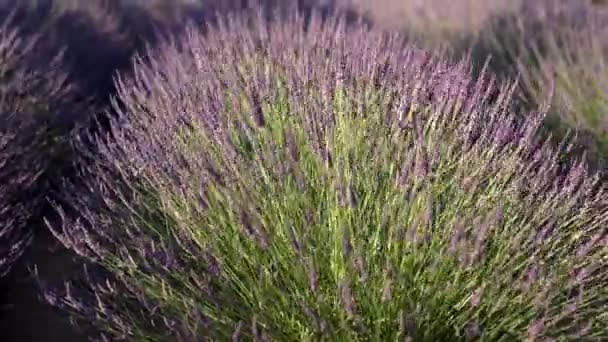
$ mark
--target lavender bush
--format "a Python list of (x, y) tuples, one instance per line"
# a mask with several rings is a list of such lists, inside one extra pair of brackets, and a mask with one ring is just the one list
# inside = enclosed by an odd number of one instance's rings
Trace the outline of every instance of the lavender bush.
[(71, 206), (57, 206), (64, 224), (49, 226), (59, 240), (87, 261), (85, 277), (58, 287), (45, 284), (47, 302), (69, 311), (80, 323), (93, 323), (106, 340), (154, 341), (259, 340), (304, 340), (497, 341), (602, 340), (608, 338), (606, 306), (608, 205), (605, 189), (581, 162), (565, 165), (560, 158), (571, 146), (565, 143), (557, 149), (536, 135), (544, 114), (532, 113), (519, 122), (511, 113), (512, 85), (498, 85), (486, 74), (474, 82), (466, 62), (452, 65), (404, 43), (401, 38), (358, 25), (350, 27), (337, 18), (305, 20), (295, 13), (289, 18), (267, 22), (254, 16), (233, 16), (202, 34), (194, 27), (186, 36), (136, 60), (133, 77), (116, 79), (119, 92), (113, 107), (119, 113), (108, 136), (82, 136), (77, 149), (99, 157), (79, 170), (84, 186), (66, 184), (65, 199)]
[(492, 69), (510, 78), (519, 77), (521, 81), (521, 98), (528, 107), (535, 107), (551, 98), (552, 109), (545, 126), (558, 137), (563, 136), (566, 130), (574, 128), (580, 135), (578, 141), (596, 167), (605, 167), (605, 126), (602, 111), (605, 111), (605, 56), (607, 51), (605, 41), (608, 12), (597, 8), (588, 1), (578, 2), (558, 0), (544, 0), (533, 2), (524, 2), (519, 10), (510, 14), (497, 16), (490, 21), (490, 25), (476, 37), (470, 39), (474, 51), (478, 59), (484, 60), (488, 55), (492, 55)]
[(319, 3), (328, 3), (328, 0), (85, 0), (0, 0), (0, 17), (6, 12), (18, 11), (17, 21), (29, 32), (43, 35), (45, 40), (56, 46), (65, 47), (65, 59), (72, 75), (78, 78), (80, 86), (86, 88), (87, 95), (95, 95), (97, 100), (104, 106), (107, 97), (114, 92), (112, 79), (114, 72), (129, 69), (131, 57), (148, 45), (154, 45), (160, 38), (179, 34), (189, 22), (201, 23), (215, 20), (215, 15), (242, 9), (250, 5), (260, 4), (266, 8), (279, 7), (288, 8), (290, 4), (297, 4), (304, 8), (310, 8)]
[(60, 138), (57, 130), (60, 126), (56, 121), (63, 117), (55, 112), (68, 101), (71, 90), (67, 83), (67, 77), (61, 70), (61, 55), (44, 55), (44, 50), (37, 36), (22, 37), (14, 24), (11, 16), (0, 25), (0, 278), (9, 271), (11, 265), (21, 254), (31, 238), (31, 232), (24, 228), (27, 219), (38, 211), (43, 196), (33, 196), (47, 163), (54, 153), (54, 147)]
[(529, 100), (534, 104), (546, 100), (549, 96), (548, 84), (554, 85), (553, 94), (553, 110), (561, 123), (579, 130), (587, 140), (583, 141), (594, 160), (598, 161), (600, 167), (605, 168), (608, 155), (608, 46), (605, 39), (608, 35), (606, 28), (608, 18), (605, 14), (600, 16), (594, 13), (585, 13), (580, 19), (585, 21), (585, 25), (579, 29), (552, 30), (545, 33), (542, 44), (537, 43), (530, 46), (527, 54), (519, 57), (516, 66), (522, 77), (524, 89)]
[(522, 76), (521, 99), (526, 108), (536, 107), (550, 97), (552, 82), (556, 86), (551, 112), (546, 123), (546, 128), (560, 139), (568, 129), (576, 129), (579, 134), (577, 143), (596, 167), (605, 169), (606, 152), (602, 109), (605, 95), (603, 66), (606, 54), (605, 33), (607, 13), (601, 1), (538, 0), (534, 1), (489, 1), (485, 0), (435, 1), (390, 0), (374, 1), (359, 0), (354, 2), (380, 23), (399, 27), (422, 45), (446, 51), (460, 58), (472, 48), (473, 58), (478, 68), (482, 68), (487, 58), (491, 56), (491, 69), (502, 77), (512, 79)]
[(452, 45), (464, 38), (481, 34), (490, 19), (494, 16), (512, 12), (524, 1), (520, 0), (503, 1), (499, 0), (454, 0), (450, 1), (440, 0), (351, 0), (353, 6), (373, 19), (380, 25), (400, 29), (406, 32), (419, 43), (430, 48), (444, 47)]

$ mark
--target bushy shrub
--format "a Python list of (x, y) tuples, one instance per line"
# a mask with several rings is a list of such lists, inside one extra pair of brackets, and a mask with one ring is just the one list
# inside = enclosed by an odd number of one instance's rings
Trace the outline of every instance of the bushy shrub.
[(552, 110), (560, 123), (580, 131), (587, 141), (583, 141), (594, 160), (605, 167), (608, 159), (608, 44), (606, 40), (608, 33), (605, 25), (608, 21), (608, 17), (600, 21), (590, 18), (582, 30), (555, 30), (546, 33), (542, 50), (537, 44), (530, 47), (528, 56), (519, 57), (517, 66), (522, 78), (525, 94), (533, 105), (548, 100), (551, 92), (553, 92)]
[(503, 1), (499, 0), (454, 0), (450, 1), (440, 0), (351, 0), (352, 7), (363, 13), (374, 20), (374, 22), (382, 27), (401, 30), (417, 43), (430, 49), (445, 48), (458, 46), (461, 40), (477, 36), (485, 29), (488, 22), (494, 16), (512, 12), (521, 4), (522, 0)]
[(6, 12), (14, 12), (17, 7), (17, 21), (29, 32), (43, 35), (46, 40), (56, 46), (65, 47), (66, 51), (65, 56), (72, 75), (76, 76), (89, 95), (95, 95), (101, 103), (114, 92), (112, 78), (115, 71), (123, 71), (130, 66), (130, 59), (148, 45), (153, 45), (161, 38), (180, 34), (189, 22), (202, 23), (215, 20), (216, 15), (240, 10), (250, 5), (258, 4), (268, 8), (280, 7), (288, 8), (288, 4), (297, 4), (309, 8), (328, 0), (86, 0), (25, 0), (16, 2), (12, 0), (0, 0), (0, 17)]
[(526, 108), (536, 107), (545, 102), (550, 102), (552, 106), (545, 127), (558, 138), (563, 137), (566, 131), (573, 128), (579, 132), (578, 144), (590, 158), (594, 165), (601, 167), (605, 147), (602, 136), (603, 116), (605, 105), (605, 57), (607, 52), (605, 44), (607, 13), (599, 11), (588, 2), (582, 2), (558, 0), (543, 0), (532, 2), (524, 2), (519, 10), (513, 13), (499, 15), (490, 20), (486, 29), (482, 30), (478, 36), (469, 37), (469, 43), (462, 43), (464, 47), (472, 47), (477, 64), (480, 68), (485, 59), (491, 56), (491, 69), (506, 78), (520, 78), (520, 98)]
[(65, 0), (53, 0), (19, 1), (1, 0), (0, 5), (0, 17), (12, 17), (14, 24), (19, 26), (22, 36), (38, 36), (40, 41), (44, 41), (45, 53), (56, 53), (61, 50), (64, 67), (70, 73), (71, 77), (77, 78), (80, 86), (87, 94), (102, 98), (106, 94), (111, 85), (111, 78), (113, 70), (123, 65), (127, 65), (134, 42), (133, 37), (129, 37), (120, 18), (114, 11), (117, 6), (110, 6), (109, 2), (104, 0), (79, 1)]
[(486, 26), (479, 30), (479, 34), (470, 38), (470, 45), (481, 54), (481, 58), (485, 60), (487, 54), (491, 54), (493, 61), (493, 69), (498, 72), (514, 74), (518, 71), (517, 61), (524, 58), (531, 66), (536, 65), (532, 57), (534, 48), (545, 54), (547, 44), (553, 35), (569, 32), (579, 31), (585, 28), (588, 18), (592, 15), (588, 6), (582, 2), (575, 2), (560, 0), (541, 0), (534, 2), (523, 1), (514, 11), (496, 14), (488, 19)]
[(567, 131), (574, 128), (577, 132), (577, 154), (585, 153), (595, 169), (605, 169), (605, 139), (601, 122), (601, 109), (605, 91), (602, 87), (605, 76), (602, 70), (605, 58), (605, 31), (608, 15), (601, 1), (538, 0), (534, 1), (491, 1), (475, 0), (453, 1), (406, 1), (385, 0), (380, 2), (360, 0), (358, 4), (370, 10), (370, 16), (376, 18), (380, 23), (395, 22), (409, 34), (412, 39), (426, 46), (446, 52), (460, 58), (469, 52), (478, 71), (484, 66), (487, 59), (491, 57), (490, 68), (502, 78), (507, 79), (522, 78), (518, 99), (525, 109), (534, 108), (550, 100), (552, 107), (543, 129), (554, 135), (556, 141), (562, 139)]
[(67, 82), (67, 76), (61, 69), (61, 54), (46, 55), (38, 36), (22, 37), (14, 25), (14, 21), (10, 17), (0, 25), (0, 276), (4, 276), (9, 270), (12, 263), (20, 256), (31, 237), (31, 233), (23, 227), (30, 216), (36, 213), (44, 196), (39, 193), (34, 196), (46, 167), (54, 154), (59, 153), (55, 149), (61, 137), (58, 130), (62, 127), (62, 120), (66, 118), (60, 110), (71, 98), (71, 89)]
[(536, 135), (544, 115), (532, 113), (519, 122), (510, 113), (513, 86), (494, 84), (487, 75), (474, 82), (465, 63), (451, 65), (404, 43), (399, 36), (384, 34), (361, 25), (347, 26), (337, 18), (307, 21), (295, 14), (283, 20), (266, 21), (247, 16), (232, 17), (203, 36), (197, 29), (136, 61), (133, 77), (116, 79), (119, 91), (110, 135), (81, 139), (98, 145), (92, 150), (88, 142), (77, 146), (85, 153), (97, 153), (98, 159), (80, 170), (85, 186), (67, 185), (64, 199), (72, 205), (58, 208), (64, 224), (50, 227), (58, 239), (89, 262), (84, 278), (56, 288), (46, 284), (46, 300), (85, 322), (93, 323), (110, 340), (183, 341), (226, 340), (432, 341), (601, 340), (608, 337), (606, 312), (607, 194), (583, 163), (565, 164), (560, 159), (568, 144), (556, 149)]

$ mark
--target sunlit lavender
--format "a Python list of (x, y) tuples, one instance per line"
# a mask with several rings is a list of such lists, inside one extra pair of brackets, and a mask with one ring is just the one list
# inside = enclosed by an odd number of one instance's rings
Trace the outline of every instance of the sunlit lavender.
[(571, 147), (566, 141), (557, 148), (537, 135), (546, 109), (520, 117), (512, 113), (513, 84), (496, 84), (488, 73), (473, 79), (467, 60), (454, 65), (404, 42), (400, 35), (383, 33), (360, 24), (348, 25), (338, 18), (308, 20), (297, 14), (268, 22), (255, 16), (233, 16), (203, 34), (193, 26), (183, 38), (166, 44), (135, 61), (133, 77), (118, 77), (111, 132), (106, 137), (82, 136), (76, 146), (85, 155), (96, 154), (98, 160), (82, 167), (79, 183), (66, 185), (64, 202), (72, 205), (56, 207), (63, 217), (62, 225), (48, 224), (58, 239), (87, 262), (84, 280), (46, 289), (46, 301), (71, 313), (82, 324), (91, 323), (107, 340), (184, 341), (215, 340), (402, 340), (421, 341), (600, 340), (608, 338), (606, 313), (607, 203), (605, 188), (582, 162), (562, 162)]

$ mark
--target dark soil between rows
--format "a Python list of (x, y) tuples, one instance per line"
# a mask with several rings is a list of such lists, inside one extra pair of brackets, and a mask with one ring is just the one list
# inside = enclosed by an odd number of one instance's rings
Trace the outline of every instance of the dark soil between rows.
[(44, 278), (50, 281), (60, 281), (65, 274), (81, 266), (72, 261), (72, 256), (62, 249), (47, 230), (42, 230), (37, 234), (33, 243), (3, 282), (2, 289), (0, 291), (2, 307), (0, 311), (0, 340), (4, 342), (73, 342), (87, 341), (86, 337), (71, 325), (67, 317), (44, 302), (40, 297), (40, 290), (30, 270), (34, 265), (38, 265), (38, 271)]

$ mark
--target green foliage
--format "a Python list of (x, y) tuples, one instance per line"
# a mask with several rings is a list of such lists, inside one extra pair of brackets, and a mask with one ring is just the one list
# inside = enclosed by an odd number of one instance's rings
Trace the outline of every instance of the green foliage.
[[(427, 56), (405, 53), (416, 82), (405, 71), (377, 66), (354, 68), (354, 63), (384, 51), (386, 60), (398, 61), (403, 50), (366, 50), (352, 44), (332, 52), (344, 65), (327, 64), (332, 72), (323, 69), (330, 39), (299, 55), (301, 40), (284, 45), (294, 34), (276, 35), (253, 52), (249, 46), (218, 40), (226, 55), (211, 57), (208, 64), (199, 63), (205, 41), (194, 32), (185, 50), (163, 50), (150, 67), (138, 62), (141, 83), (119, 82), (127, 111), (115, 125), (118, 142), (100, 146), (104, 153), (85, 181), (94, 195), (108, 189), (98, 207), (87, 201), (75, 201), (90, 227), (66, 219), (63, 232), (55, 231), (64, 244), (111, 273), (105, 283), (80, 285), (95, 295), (90, 305), (85, 296), (65, 295), (58, 303), (77, 317), (89, 320), (110, 337), (142, 341), (194, 340), (367, 341), (402, 340), (425, 341), (509, 341), (543, 337), (559, 339), (604, 337), (607, 317), (601, 308), (606, 292), (599, 284), (608, 279), (600, 264), (605, 257), (605, 195), (594, 178), (586, 178), (583, 163), (561, 171), (556, 164), (561, 153), (534, 139), (540, 118), (531, 116), (519, 123), (509, 114), (511, 88), (503, 88), (491, 103), (483, 94), (492, 86), (486, 83), (469, 84), (462, 68), (446, 75), (446, 66)], [(315, 77), (297, 75), (297, 69), (308, 63), (324, 71)], [(289, 32), (293, 26), (270, 26)], [(250, 31), (235, 31), (235, 35), (247, 36)], [(166, 73), (164, 68), (190, 73)], [(182, 115), (181, 108), (197, 108)], [(385, 83), (370, 76), (381, 74)], [(324, 30), (340, 30), (328, 25)]]

